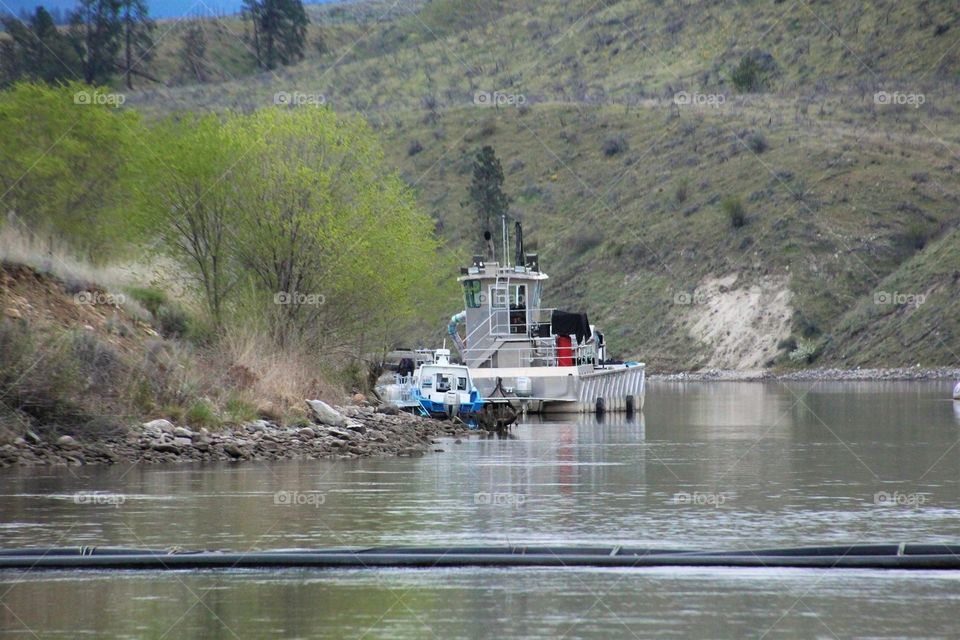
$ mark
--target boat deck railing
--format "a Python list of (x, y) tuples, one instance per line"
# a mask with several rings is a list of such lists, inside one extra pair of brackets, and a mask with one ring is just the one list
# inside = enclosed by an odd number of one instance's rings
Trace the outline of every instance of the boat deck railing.
[[(592, 341), (581, 345), (572, 345), (568, 347), (559, 347), (552, 336), (548, 338), (532, 338), (532, 347), (530, 342), (514, 345), (509, 342), (500, 345), (492, 352), (509, 356), (505, 359), (511, 362), (516, 361), (520, 367), (546, 367), (569, 366), (584, 364), (594, 364), (596, 360), (596, 346)], [(483, 358), (488, 355), (492, 356), (491, 349), (471, 349), (467, 348), (464, 354), (465, 359), (470, 363), (475, 358)], [(517, 358), (511, 357), (515, 353)]]

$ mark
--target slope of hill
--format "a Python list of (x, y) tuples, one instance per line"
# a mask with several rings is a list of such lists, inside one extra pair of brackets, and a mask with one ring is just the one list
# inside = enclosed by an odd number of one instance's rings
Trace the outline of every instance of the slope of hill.
[[(954, 313), (960, 267), (956, 230), (960, 183), (960, 123), (957, 118), (960, 70), (960, 7), (949, 3), (880, 1), (858, 6), (840, 2), (770, 1), (692, 3), (679, 0), (632, 2), (489, 2), (434, 0), (382, 14), (357, 12), (314, 16), (330, 50), (295, 67), (216, 83), (149, 90), (128, 96), (127, 104), (156, 115), (178, 110), (249, 109), (272, 105), (278, 93), (319, 96), (336, 110), (361, 112), (371, 121), (454, 251), (468, 255), (478, 235), (465, 201), (472, 158), (482, 145), (492, 145), (502, 161), (515, 216), (523, 220), (553, 281), (548, 303), (589, 309), (621, 354), (643, 358), (658, 368), (824, 364), (854, 365), (956, 364), (960, 343)], [(731, 72), (746, 59), (753, 64), (755, 91), (742, 94), (732, 86)]]

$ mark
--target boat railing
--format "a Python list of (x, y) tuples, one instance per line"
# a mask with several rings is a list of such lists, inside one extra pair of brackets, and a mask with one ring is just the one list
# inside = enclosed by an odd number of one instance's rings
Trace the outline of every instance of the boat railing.
[[(521, 367), (544, 367), (571, 366), (583, 364), (594, 364), (596, 360), (596, 345), (591, 341), (581, 345), (558, 346), (553, 336), (545, 338), (532, 338), (533, 344), (525, 342), (515, 345), (508, 342), (497, 347), (494, 352), (502, 354), (518, 354), (516, 359)], [(476, 358), (484, 358), (491, 350), (473, 349), (467, 348), (464, 357), (469, 362)], [(515, 360), (508, 357), (507, 360)]]

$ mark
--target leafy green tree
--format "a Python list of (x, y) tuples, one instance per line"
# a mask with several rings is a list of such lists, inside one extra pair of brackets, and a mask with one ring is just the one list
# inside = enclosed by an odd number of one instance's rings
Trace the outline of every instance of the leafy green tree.
[(483, 147), (477, 155), (473, 165), (473, 175), (469, 195), (475, 211), (477, 223), (480, 233), (485, 237), (492, 234), (492, 225), (496, 223), (502, 215), (506, 214), (511, 200), (503, 191), (504, 176), (501, 164), (492, 147), (488, 145)]
[(244, 0), (243, 17), (251, 22), (253, 44), (258, 64), (264, 69), (273, 69), (280, 65), (288, 65), (303, 59), (306, 39), (306, 31), (309, 20), (304, 9), (302, 0)]
[(97, 261), (118, 249), (117, 240), (126, 234), (123, 188), (133, 135), (139, 130), (140, 122), (135, 113), (97, 104), (87, 104), (77, 96), (90, 96), (95, 89), (78, 83), (69, 83), (56, 87), (30, 83), (18, 83), (0, 94), (0, 141), (0, 210), (38, 236), (68, 243)]
[(6, 86), (18, 80), (33, 80), (52, 83), (78, 78), (81, 70), (80, 60), (69, 38), (57, 28), (52, 16), (44, 7), (38, 6), (35, 11), (25, 22), (10, 16), (0, 16), (0, 25), (9, 37), (0, 39), (0, 85)]
[(123, 24), (120, 0), (80, 0), (77, 8), (71, 15), (71, 30), (76, 49), (82, 61), (83, 79), (89, 84), (106, 84), (114, 74), (117, 67), (117, 58), (122, 46)]
[(237, 177), (236, 161), (244, 157), (241, 140), (230, 138), (217, 115), (185, 117), (165, 121), (155, 126), (139, 149), (138, 161), (137, 210), (141, 212), (140, 222), (146, 237), (156, 237), (160, 242), (159, 247), (179, 264), (200, 291), (215, 325), (219, 328), (222, 324), (226, 302), (239, 277), (233, 263), (235, 250), (230, 228), (235, 222), (235, 212), (242, 195), (236, 184)]

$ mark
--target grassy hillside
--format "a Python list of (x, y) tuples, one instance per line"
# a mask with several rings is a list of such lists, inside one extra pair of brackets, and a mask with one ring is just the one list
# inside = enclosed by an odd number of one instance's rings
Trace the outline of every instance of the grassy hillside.
[[(127, 104), (157, 115), (179, 110), (245, 110), (271, 105), (278, 91), (322, 94), (333, 109), (365, 113), (455, 252), (467, 255), (477, 238), (469, 209), (464, 208), (473, 155), (484, 144), (492, 145), (502, 161), (513, 206), (553, 280), (548, 303), (588, 309), (620, 354), (643, 358), (657, 368), (825, 364), (866, 365), (956, 365), (960, 348), (955, 312), (960, 264), (956, 226), (960, 187), (960, 103), (960, 7), (950, 3), (878, 1), (861, 7), (841, 2), (685, 2), (674, 0), (623, 2), (494, 2), (434, 0), (420, 4), (359, 4), (316, 10), (311, 34), (320, 34), (328, 48), (295, 67), (228, 80), (144, 91), (128, 97)], [(734, 88), (730, 74), (746, 57), (756, 62), (760, 84), (748, 94)], [(476, 106), (476, 92), (500, 92), (523, 106)], [(676, 104), (677, 92), (698, 95), (715, 107)], [(242, 46), (239, 22), (222, 47)], [(743, 226), (732, 225), (730, 212), (740, 206)], [(904, 104), (877, 103), (878, 91)], [(155, 63), (169, 64), (170, 48)]]

